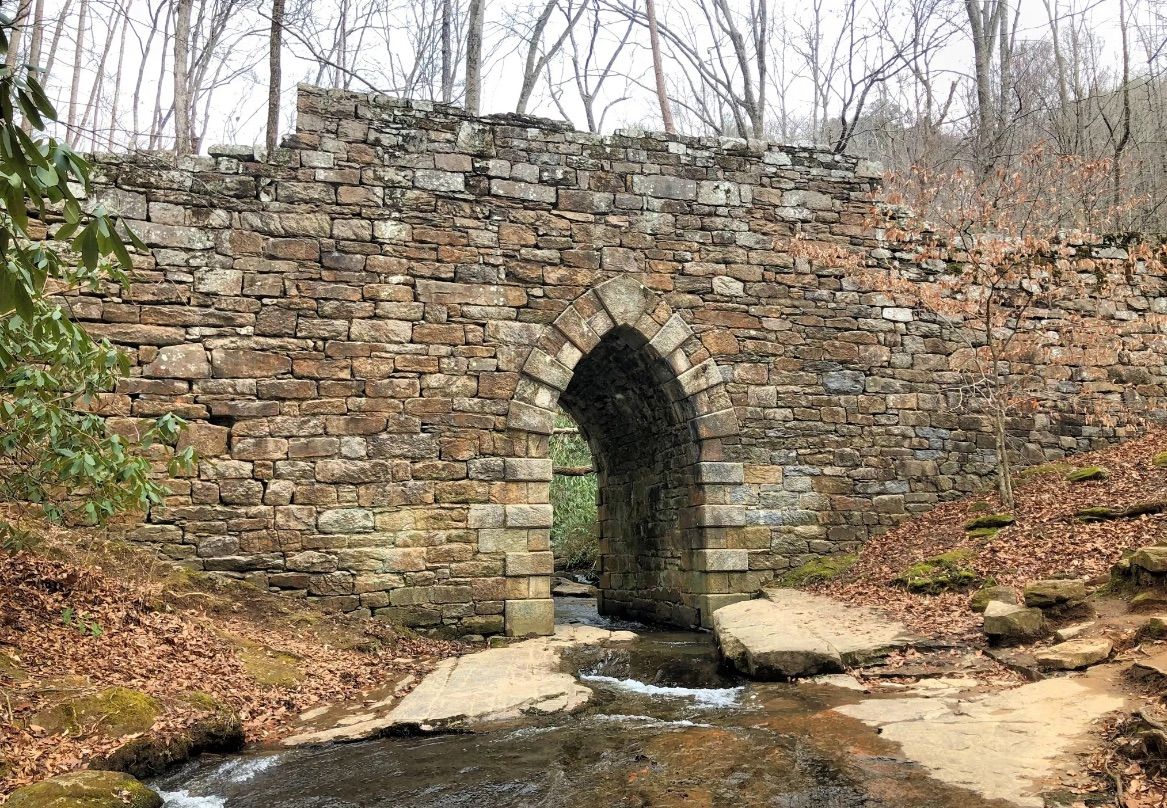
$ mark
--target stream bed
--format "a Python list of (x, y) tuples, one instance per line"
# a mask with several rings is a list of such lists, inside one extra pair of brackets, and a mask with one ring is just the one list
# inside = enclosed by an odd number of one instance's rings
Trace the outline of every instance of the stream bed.
[(606, 621), (595, 614), (593, 601), (579, 599), (560, 603), (559, 620), (637, 630), (642, 639), (621, 647), (578, 649), (565, 662), (596, 694), (579, 712), (526, 718), (467, 733), (386, 738), (350, 744), (223, 757), (206, 756), (152, 782), (171, 808), (599, 808), (662, 806), (772, 806), (776, 808), (969, 808), (1002, 805), (935, 781), (899, 755), (897, 748), (857, 721), (831, 711), (830, 707), (856, 700), (860, 694), (828, 685), (745, 682), (719, 669), (711, 634), (657, 630)]

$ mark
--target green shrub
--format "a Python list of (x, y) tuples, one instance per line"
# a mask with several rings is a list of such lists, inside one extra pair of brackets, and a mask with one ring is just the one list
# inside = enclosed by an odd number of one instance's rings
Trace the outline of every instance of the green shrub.
[[(0, 500), (39, 504), (48, 519), (63, 522), (67, 516), (86, 523), (100, 523), (117, 514), (160, 504), (168, 492), (148, 460), (152, 444), (174, 442), (183, 423), (171, 414), (141, 424), (136, 442), (108, 430), (96, 404), (129, 370), (129, 356), (106, 340), (95, 341), (70, 316), (67, 300), (71, 292), (108, 287), (110, 295), (128, 286), (133, 268), (129, 247), (145, 250), (143, 243), (116, 217), (87, 201), (91, 163), (45, 132), (57, 116), (41, 86), (37, 69), (21, 64), (7, 48), (15, 25), (7, 18), (0, 20), (0, 52), (9, 66), (0, 68), (0, 457), (5, 473), (0, 476)], [(0, 518), (0, 549), (14, 549), (29, 540), (18, 527)], [(175, 454), (170, 474), (191, 469), (191, 451)]]

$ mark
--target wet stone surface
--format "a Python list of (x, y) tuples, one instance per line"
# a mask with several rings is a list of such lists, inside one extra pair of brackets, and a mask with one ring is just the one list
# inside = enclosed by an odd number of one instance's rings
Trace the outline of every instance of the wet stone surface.
[[(168, 808), (255, 808), (277, 805), (292, 808), (454, 808), (458, 807), (711, 806), (802, 808), (976, 808), (1005, 805), (932, 780), (872, 729), (831, 709), (863, 698), (862, 694), (829, 685), (746, 682), (718, 666), (712, 636), (700, 633), (647, 631), (640, 626), (641, 640), (626, 645), (576, 649), (565, 656), (564, 665), (595, 693), (585, 706), (571, 714), (533, 715), (487, 725), (465, 733), (383, 738), (365, 742), (225, 759), (208, 758), (153, 783), (168, 799)], [(561, 619), (619, 629), (576, 604), (561, 612)]]

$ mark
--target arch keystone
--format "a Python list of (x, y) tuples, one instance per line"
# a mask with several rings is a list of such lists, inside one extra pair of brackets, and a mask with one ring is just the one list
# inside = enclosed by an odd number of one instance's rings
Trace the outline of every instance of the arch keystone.
[(655, 295), (636, 279), (626, 275), (621, 275), (599, 284), (595, 290), (598, 297), (616, 325), (633, 325), (649, 309)]

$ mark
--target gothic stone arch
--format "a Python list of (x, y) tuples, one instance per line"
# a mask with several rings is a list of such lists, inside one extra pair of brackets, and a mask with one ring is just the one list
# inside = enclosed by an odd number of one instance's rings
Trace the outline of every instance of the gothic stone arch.
[[(733, 545), (734, 530), (746, 525), (743, 464), (724, 460), (723, 439), (738, 437), (739, 424), (719, 367), (686, 323), (657, 295), (632, 276), (618, 276), (581, 295), (553, 321), (526, 359), (508, 415), (507, 429), (518, 432), (529, 457), (508, 459), (508, 463), (536, 465), (549, 477), (548, 440), (559, 405), (574, 417), (592, 446), (600, 478), (601, 613), (682, 625), (708, 625), (712, 610), (730, 600), (751, 595), (746, 577), (730, 575), (749, 570), (748, 550)], [(551, 620), (553, 608), (549, 601), (508, 602), (508, 620)], [(538, 572), (551, 572), (551, 556), (545, 553)], [(516, 554), (514, 563), (524, 568), (533, 562)], [(544, 533), (539, 530), (535, 543), (543, 547)]]

